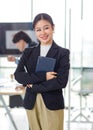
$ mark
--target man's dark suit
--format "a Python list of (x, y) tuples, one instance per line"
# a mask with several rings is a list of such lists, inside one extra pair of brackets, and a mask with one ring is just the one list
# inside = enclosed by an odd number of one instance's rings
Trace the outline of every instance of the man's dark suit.
[[(47, 57), (51, 57), (56, 59), (56, 63), (54, 71), (58, 73), (56, 78), (46, 81), (46, 76), (45, 72), (40, 73), (35, 73), (36, 66), (38, 57), (40, 54), (40, 44), (35, 47), (31, 48), (28, 48), (24, 51), (19, 63), (19, 64), (14, 74), (15, 75), (15, 79), (20, 83), (25, 85), (29, 84), (33, 84), (33, 86), (32, 88), (28, 88), (26, 89), (26, 93), (24, 101), (24, 107), (27, 109), (32, 109), (35, 103), (37, 93), (41, 93), (42, 96), (45, 104), (48, 109), (54, 110), (63, 109), (64, 107), (64, 101), (62, 91), (62, 89), (66, 87), (68, 79), (70, 65), (69, 60), (69, 50), (64, 48), (59, 47), (53, 40), (53, 42), (52, 46), (50, 49), (47, 55)], [(26, 72), (25, 70), (26, 67)]]

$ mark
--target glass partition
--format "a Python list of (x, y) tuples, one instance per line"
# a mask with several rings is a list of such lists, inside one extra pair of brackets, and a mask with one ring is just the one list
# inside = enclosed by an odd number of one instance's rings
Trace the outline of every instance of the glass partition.
[(5, 55), (4, 57), (0, 57), (0, 78), (6, 78), (10, 79), (11, 77), (10, 78), (11, 74), (13, 74), (17, 65), (16, 66), (15, 62), (8, 62), (7, 57)]

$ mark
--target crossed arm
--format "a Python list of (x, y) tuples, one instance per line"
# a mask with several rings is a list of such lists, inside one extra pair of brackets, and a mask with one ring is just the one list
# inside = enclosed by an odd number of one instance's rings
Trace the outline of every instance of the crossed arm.
[[(56, 75), (58, 74), (55, 72), (46, 72), (46, 80), (48, 80), (58, 77)], [(27, 84), (26, 88), (27, 87), (32, 88), (33, 84)]]

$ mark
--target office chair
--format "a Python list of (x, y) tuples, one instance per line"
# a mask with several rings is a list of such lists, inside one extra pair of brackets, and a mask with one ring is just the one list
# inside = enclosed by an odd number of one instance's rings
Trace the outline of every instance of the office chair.
[[(80, 106), (79, 111), (80, 111), (78, 115), (75, 116), (72, 120), (72, 121), (76, 121), (79, 117), (83, 119), (86, 119), (84, 120), (90, 122), (89, 117), (91, 116), (91, 112), (92, 112), (88, 106), (87, 104), (88, 100), (87, 101), (88, 96), (90, 96), (93, 92), (93, 70), (92, 72), (90, 68), (84, 68), (83, 70), (82, 77), (81, 75), (76, 79), (78, 80), (74, 81), (72, 86), (71, 91), (79, 95), (80, 101)], [(85, 105), (83, 108), (82, 98), (86, 99), (85, 100)], [(76, 89), (76, 86), (75, 88), (76, 84), (78, 89)], [(72, 111), (75, 112), (75, 111), (76, 110)], [(84, 110), (84, 115), (83, 113)]]

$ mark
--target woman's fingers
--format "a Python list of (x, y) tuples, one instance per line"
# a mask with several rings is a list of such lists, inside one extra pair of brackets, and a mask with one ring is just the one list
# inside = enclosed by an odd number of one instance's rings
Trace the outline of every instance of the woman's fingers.
[(57, 77), (57, 73), (55, 72), (47, 72), (46, 75), (46, 80), (49, 80)]
[(27, 84), (27, 87), (32, 88), (32, 84)]

